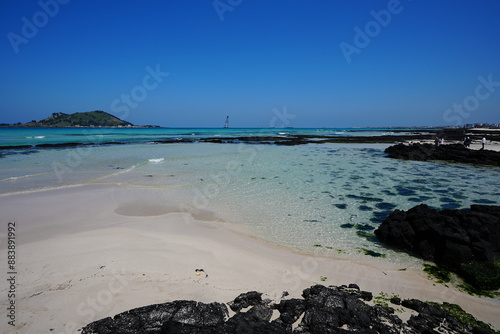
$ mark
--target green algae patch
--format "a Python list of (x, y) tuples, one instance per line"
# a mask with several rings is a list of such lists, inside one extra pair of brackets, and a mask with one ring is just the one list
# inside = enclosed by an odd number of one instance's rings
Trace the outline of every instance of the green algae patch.
[(374, 234), (364, 231), (360, 230), (356, 232), (356, 235), (362, 238), (365, 238), (367, 241), (372, 242), (377, 242), (377, 238)]
[[(320, 244), (316, 244), (312, 246), (315, 246), (313, 247), (319, 248), (323, 248), (329, 250), (334, 250), (334, 248), (330, 246), (324, 246)], [(344, 253), (346, 252), (340, 249), (338, 249), (336, 250), (340, 253)]]
[(480, 290), (496, 290), (500, 288), (500, 260), (497, 259), (493, 261), (483, 262), (475, 262), (465, 263), (461, 265), (461, 277), (469, 284)]
[[(428, 264), (424, 264), (424, 270), (428, 275), (429, 279), (433, 279), (437, 283), (445, 285), (450, 282), (453, 274), (452, 272), (445, 270), (437, 266)], [(489, 289), (482, 289), (463, 281), (462, 283), (457, 285), (458, 289), (469, 294), (474, 296), (494, 298), (500, 296), (500, 291), (493, 291)], [(460, 279), (464, 277), (459, 276)], [(480, 271), (478, 270), (477, 276)]]
[(369, 256), (376, 257), (386, 258), (386, 254), (381, 253), (371, 250), (364, 248), (358, 248), (359, 252)]
[(479, 328), (487, 333), (493, 333), (500, 334), (500, 331), (496, 331), (492, 329), (490, 325), (478, 320), (473, 316), (462, 309), (459, 305), (447, 303), (445, 302), (441, 304), (433, 302), (425, 302), (428, 304), (438, 309), (443, 310), (447, 312), (456, 319), (463, 325), (473, 330), (473, 332), (480, 332), (474, 328)]
[(441, 268), (437, 266), (428, 264), (424, 264), (424, 270), (428, 275), (429, 279), (434, 279), (437, 283), (442, 284), (449, 283), (451, 279), (451, 272), (448, 271)]
[(380, 292), (378, 296), (374, 297), (374, 304), (378, 305), (388, 310), (392, 313), (396, 312), (395, 311), (400, 313), (404, 312), (404, 308), (398, 308), (396, 309), (390, 306), (389, 303), (396, 305), (400, 305), (401, 301), (400, 297), (396, 295), (389, 296), (388, 294), (384, 292)]
[(485, 297), (494, 298), (500, 296), (500, 292), (496, 291), (481, 290), (465, 282), (457, 286), (462, 291), (468, 293), (469, 295), (473, 295), (481, 297)]

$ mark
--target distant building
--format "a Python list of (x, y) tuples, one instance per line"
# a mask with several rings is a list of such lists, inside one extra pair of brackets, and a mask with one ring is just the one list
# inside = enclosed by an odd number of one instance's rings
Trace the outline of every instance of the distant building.
[(465, 123), (464, 128), (496, 128), (500, 127), (500, 124), (498, 123), (474, 123), (470, 124), (466, 124)]

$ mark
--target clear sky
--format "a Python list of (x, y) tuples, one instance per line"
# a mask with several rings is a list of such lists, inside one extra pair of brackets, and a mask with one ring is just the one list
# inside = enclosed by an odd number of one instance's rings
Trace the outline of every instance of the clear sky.
[(0, 5), (0, 113), (0, 122), (25, 122), (42, 119), (54, 112), (70, 113), (97, 110), (104, 110), (135, 124), (152, 124), (174, 127), (221, 127), (229, 114), (231, 127), (262, 127), (286, 125), (296, 127), (340, 127), (438, 125), (459, 125), (477, 122), (500, 123), (500, 0), (407, 0), (373, 1), (351, 0), (108, 0), (1, 0)]

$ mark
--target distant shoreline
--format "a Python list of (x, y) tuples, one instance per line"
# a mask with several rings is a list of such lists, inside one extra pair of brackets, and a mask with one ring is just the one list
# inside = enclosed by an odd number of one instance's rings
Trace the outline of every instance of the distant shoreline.
[(120, 126), (63, 126), (27, 126), (12, 124), (14, 125), (0, 125), (0, 128), (4, 128), (25, 129), (54, 129), (61, 128), (59, 129), (77, 128), (75, 129), (82, 128), (116, 128), (120, 129), (141, 128), (165, 128), (157, 125), (142, 125)]
[[(447, 143), (453, 142), (458, 143), (463, 142), (464, 136), (468, 136), (477, 141), (487, 134), (489, 142), (500, 142), (500, 129), (490, 129), (436, 128), (400, 128), (396, 129), (382, 128), (347, 128), (342, 130), (351, 133), (355, 133), (362, 130), (375, 131), (387, 130), (395, 133), (369, 136), (343, 135), (305, 134), (284, 132), (289, 130), (296, 131), (302, 129), (281, 129), (255, 128), (255, 129), (283, 131), (276, 134), (272, 133), (253, 134), (246, 136), (220, 136), (216, 137), (204, 136), (194, 138), (166, 137), (149, 140), (111, 141), (103, 141), (75, 142), (71, 141), (58, 143), (49, 143), (14, 145), (0, 145), (0, 150), (6, 150), (48, 148), (67, 148), (79, 146), (100, 146), (134, 144), (162, 144), (197, 143), (240, 144), (238, 143), (255, 144), (282, 145), (291, 146), (309, 144), (340, 143), (375, 143), (394, 144), (404, 142), (431, 142), (437, 137), (445, 139)], [(93, 126), (89, 127), (41, 127), (39, 129), (115, 129), (177, 129), (152, 126)], [(15, 129), (38, 129), (33, 127), (10, 127)], [(189, 130), (192, 128), (179, 128), (179, 130)], [(203, 128), (209, 130), (219, 128)], [(220, 129), (223, 134), (225, 129)], [(228, 130), (238, 130), (234, 128)]]
[(64, 129), (71, 128), (148, 128), (177, 129), (219, 129), (223, 130), (226, 129), (230, 130), (247, 129), (267, 129), (284, 130), (317, 129), (322, 129), (331, 130), (340, 129), (367, 130), (380, 130), (403, 131), (413, 130), (422, 131), (500, 131), (500, 127), (487, 127), (475, 128), (453, 127), (427, 126), (390, 126), (382, 127), (384, 126), (372, 127), (369, 126), (365, 127), (289, 127), (285, 128), (265, 127), (232, 127), (228, 128), (210, 127), (178, 127), (155, 125), (103, 125), (85, 126), (81, 125), (71, 126), (42, 126), (24, 125), (21, 123), (0, 123), (0, 128), (49, 128), (53, 129), (58, 128)]

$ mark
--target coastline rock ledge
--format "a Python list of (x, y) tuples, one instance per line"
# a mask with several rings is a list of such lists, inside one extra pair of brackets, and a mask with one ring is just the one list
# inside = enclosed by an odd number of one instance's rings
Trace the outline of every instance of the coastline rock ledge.
[(486, 205), (471, 205), (470, 209), (447, 209), (440, 211), (431, 208), (423, 203), (406, 211), (394, 210), (374, 232), (381, 242), (398, 249), (420, 257), (426, 260), (434, 262), (444, 268), (458, 274), (468, 283), (477, 288), (485, 290), (494, 290), (500, 288), (500, 220), (500, 206)]
[(473, 318), (469, 315), (468, 319), (475, 319), (466, 323), (458, 319), (453, 313), (466, 314), (458, 305), (427, 303), (413, 299), (400, 301), (398, 297), (390, 302), (401, 307), (407, 307), (415, 312), (406, 323), (394, 314), (394, 310), (387, 305), (369, 305), (364, 302), (373, 299), (370, 292), (361, 291), (356, 284), (341, 287), (316, 285), (304, 290), (302, 295), (303, 299), (283, 299), (278, 303), (273, 303), (269, 300), (262, 300), (262, 294), (254, 291), (242, 294), (228, 304), (235, 314), (230, 318), (226, 304), (214, 302), (209, 304), (192, 301), (179, 301), (142, 307), (91, 323), (82, 329), (82, 334), (106, 334), (110, 333), (133, 334), (145, 333), (214, 334), (246, 333), (265, 334), (283, 334), (287, 333), (306, 334), (347, 333), (383, 334), (410, 333), (482, 333), (496, 333), (490, 326)]
[(500, 166), (500, 152), (489, 150), (473, 150), (465, 148), (463, 145), (457, 144), (452, 144), (436, 146), (431, 144), (425, 144), (415, 143), (409, 145), (399, 144), (388, 147), (385, 151), (388, 155), (388, 157), (397, 159), (422, 161), (435, 160), (453, 161), (453, 162), (486, 165)]

